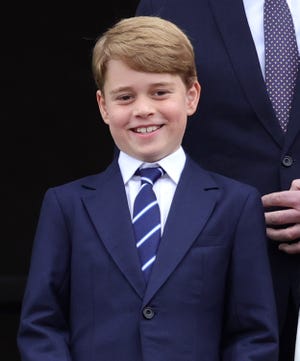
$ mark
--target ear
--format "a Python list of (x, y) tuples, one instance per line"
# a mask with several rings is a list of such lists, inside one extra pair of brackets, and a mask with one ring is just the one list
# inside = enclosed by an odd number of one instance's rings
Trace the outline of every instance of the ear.
[(96, 94), (96, 98), (98, 105), (99, 110), (101, 114), (103, 121), (107, 124), (109, 124), (109, 117), (107, 109), (105, 100), (104, 93), (99, 90), (97, 90)]
[(187, 91), (187, 114), (190, 115), (194, 114), (197, 108), (200, 97), (201, 89), (201, 87), (198, 81), (195, 81), (192, 85)]

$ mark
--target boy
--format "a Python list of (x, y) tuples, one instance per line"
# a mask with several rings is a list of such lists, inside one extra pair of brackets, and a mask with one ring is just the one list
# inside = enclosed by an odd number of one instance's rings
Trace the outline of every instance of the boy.
[[(213, 173), (206, 172), (186, 155), (181, 145), (188, 117), (195, 112), (200, 94), (200, 86), (197, 80), (192, 46), (185, 34), (172, 23), (156, 17), (134, 17), (120, 21), (97, 41), (93, 53), (93, 71), (98, 89), (96, 95), (100, 113), (121, 153), (104, 172), (48, 190), (43, 203), (34, 246), (29, 277), (23, 304), (18, 341), (23, 361), (59, 360), (86, 361), (93, 360), (122, 361), (275, 361), (277, 357), (277, 335), (275, 309), (270, 272), (267, 257), (263, 211), (259, 196), (255, 189)], [(154, 210), (160, 211), (159, 219), (149, 233), (137, 237), (139, 221), (151, 213), (150, 221), (155, 219)], [(154, 194), (147, 175), (142, 177), (136, 173), (140, 168), (152, 171), (159, 165), (160, 178), (153, 184)], [(137, 202), (146, 189), (147, 196), (157, 196), (136, 216)]]

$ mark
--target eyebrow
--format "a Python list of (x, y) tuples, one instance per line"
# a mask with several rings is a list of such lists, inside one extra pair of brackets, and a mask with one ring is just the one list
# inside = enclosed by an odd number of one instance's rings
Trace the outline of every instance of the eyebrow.
[[(123, 86), (125, 87), (121, 87), (111, 90), (109, 93), (112, 95), (118, 94), (118, 93), (126, 91), (131, 91), (132, 89), (132, 87), (130, 86)], [(156, 82), (158, 83), (154, 83), (150, 84), (150, 88), (153, 88), (163, 86), (174, 86), (174, 83), (172, 82)]]
[(131, 90), (131, 87), (125, 86), (127, 87), (121, 87), (114, 89), (109, 92), (109, 94), (114, 95), (120, 93), (120, 92), (129, 91)]

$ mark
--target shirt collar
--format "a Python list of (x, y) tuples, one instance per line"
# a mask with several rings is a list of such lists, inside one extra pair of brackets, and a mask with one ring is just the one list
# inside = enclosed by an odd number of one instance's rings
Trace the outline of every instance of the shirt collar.
[(118, 162), (123, 180), (125, 185), (133, 176), (136, 170), (142, 166), (147, 167), (155, 165), (158, 165), (162, 167), (170, 178), (177, 184), (178, 184), (181, 174), (185, 164), (186, 158), (185, 152), (181, 146), (180, 148), (171, 154), (157, 162), (151, 163), (147, 163), (137, 159), (121, 151), (120, 151), (119, 155)]

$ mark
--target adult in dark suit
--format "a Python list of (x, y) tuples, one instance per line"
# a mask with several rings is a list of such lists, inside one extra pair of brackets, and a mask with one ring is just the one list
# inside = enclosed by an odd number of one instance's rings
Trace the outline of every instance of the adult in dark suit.
[[(90, 361), (94, 360), (117, 361), (242, 361), (275, 361), (278, 353), (278, 340), (275, 302), (266, 246), (263, 210), (259, 194), (255, 188), (203, 169), (186, 155), (181, 144), (188, 116), (194, 113), (199, 100), (200, 88), (196, 75), (193, 49), (185, 35), (175, 26), (165, 20), (149, 17), (134, 17), (120, 22), (100, 38), (94, 49), (93, 61), (95, 78), (98, 86), (97, 99), (103, 120), (108, 124), (120, 153), (104, 172), (49, 189), (44, 199), (34, 245), (28, 282), (23, 304), (18, 342), (23, 361)], [(140, 183), (136, 170), (141, 167), (154, 167), (161, 166), (166, 172), (154, 185), (161, 211), (162, 235), (149, 280), (145, 281), (138, 254), (132, 223), (132, 205)]]
[[(266, 210), (265, 214), (269, 239), (268, 243), (281, 332), (281, 361), (292, 361), (300, 296), (300, 200), (300, 77), (298, 73), (287, 133), (284, 133), (280, 127), (269, 98), (264, 79), (264, 48), (262, 19), (263, 13), (263, 0), (141, 0), (136, 14), (153, 14), (169, 19), (184, 29), (192, 41), (195, 49), (198, 76), (202, 89), (198, 111), (188, 125), (183, 144), (190, 155), (204, 167), (255, 186), (261, 193)], [(300, 42), (300, 1), (290, 2), (298, 43)], [(271, 212), (272, 206), (286, 209), (280, 212)]]

